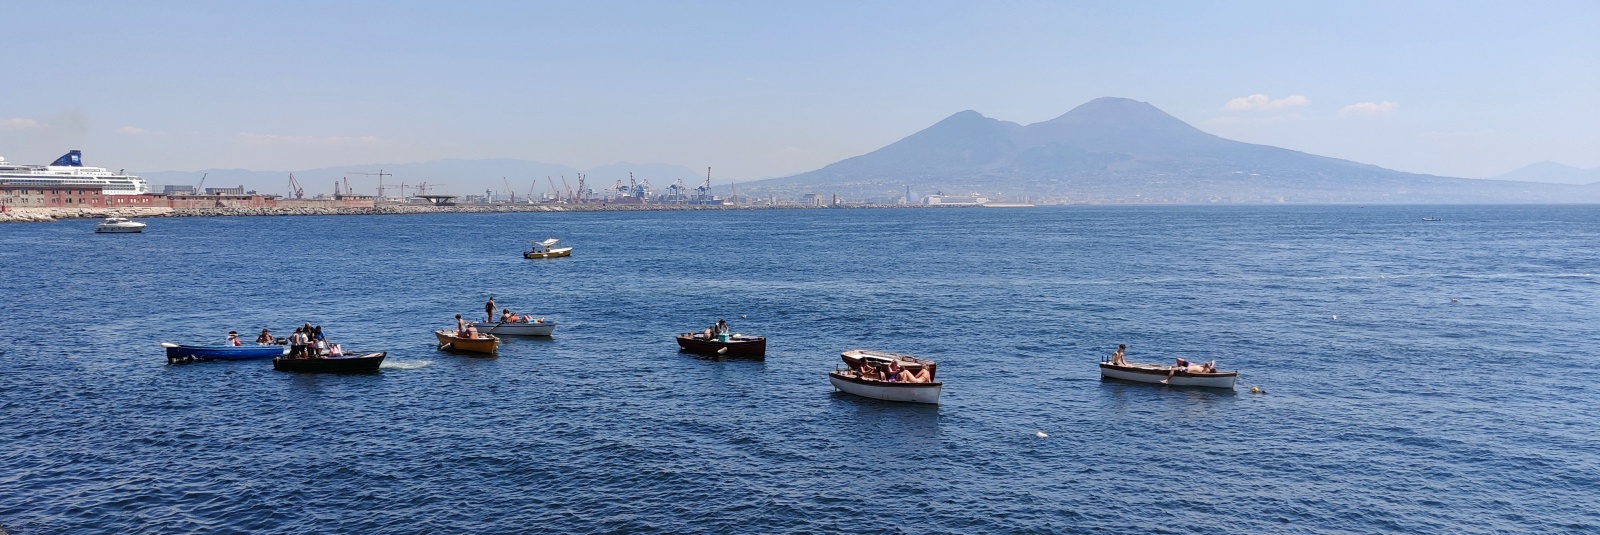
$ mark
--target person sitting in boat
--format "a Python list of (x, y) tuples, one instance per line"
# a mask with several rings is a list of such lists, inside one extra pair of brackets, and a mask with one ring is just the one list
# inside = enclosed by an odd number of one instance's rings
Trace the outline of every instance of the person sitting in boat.
[(460, 314), (456, 314), (455, 317), (457, 324), (457, 336), (465, 337), (467, 333), (467, 325), (466, 323)]
[(229, 331), (226, 344), (230, 346), (242, 346), (242, 341), (240, 340), (236, 331)]
[(507, 309), (501, 309), (502, 315), (501, 313), (500, 322), (504, 323), (509, 322), (517, 322), (517, 316), (511, 311)]
[(480, 337), (475, 325), (469, 324), (466, 326), (466, 330), (462, 337), (470, 339), (476, 339)]
[(885, 374), (883, 380), (889, 382), (904, 382), (908, 377), (905, 371), (899, 366), (898, 361), (892, 360), (887, 365)]
[(881, 376), (874, 365), (864, 360), (861, 362), (859, 376), (863, 380), (881, 380)]
[(1124, 358), (1126, 348), (1126, 344), (1119, 344), (1119, 346), (1111, 356), (1110, 363), (1117, 366), (1128, 366), (1128, 365)]
[(336, 358), (344, 356), (341, 345), (336, 343), (329, 346), (329, 351), (327, 356), (330, 358)]
[(268, 329), (263, 329), (255, 342), (259, 345), (271, 345), (275, 344), (275, 339), (271, 334)]
[(1216, 368), (1215, 360), (1205, 363), (1195, 363), (1187, 361), (1182, 358), (1175, 358), (1175, 365), (1169, 368), (1168, 378), (1159, 381), (1164, 384), (1168, 384), (1171, 377), (1180, 371), (1190, 374), (1209, 373), (1215, 372)]

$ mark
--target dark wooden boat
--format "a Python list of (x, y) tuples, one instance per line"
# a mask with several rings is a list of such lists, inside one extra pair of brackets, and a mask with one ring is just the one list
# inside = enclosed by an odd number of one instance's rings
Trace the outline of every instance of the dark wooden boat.
[(386, 356), (386, 352), (374, 352), (365, 354), (326, 358), (297, 358), (293, 359), (280, 357), (273, 360), (274, 369), (279, 371), (345, 373), (377, 372)]
[(684, 333), (676, 337), (681, 351), (689, 352), (702, 355), (735, 358), (764, 358), (766, 343), (766, 338), (759, 336), (730, 335), (725, 342), (714, 335), (708, 340), (703, 333)]

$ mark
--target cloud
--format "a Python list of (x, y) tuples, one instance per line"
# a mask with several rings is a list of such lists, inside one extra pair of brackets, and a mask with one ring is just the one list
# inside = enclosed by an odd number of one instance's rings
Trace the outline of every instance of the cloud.
[(1391, 101), (1383, 101), (1381, 102), (1361, 102), (1348, 105), (1341, 109), (1340, 113), (1341, 117), (1364, 116), (1376, 116), (1387, 115), (1394, 112), (1398, 109), (1398, 103)]
[(161, 135), (165, 133), (162, 131), (150, 130), (132, 126), (124, 126), (119, 129), (118, 132), (124, 135), (134, 136), (157, 135)]
[(1276, 100), (1272, 100), (1265, 94), (1253, 94), (1248, 96), (1231, 99), (1224, 106), (1225, 110), (1233, 111), (1254, 110), (1275, 110), (1296, 107), (1302, 107), (1310, 104), (1309, 99), (1302, 95), (1293, 95)]
[(10, 118), (8, 119), (0, 119), (0, 129), (15, 130), (44, 128), (49, 126), (34, 119), (20, 118)]
[(245, 143), (252, 145), (308, 145), (331, 146), (370, 146), (378, 144), (380, 140), (375, 136), (316, 136), (261, 134), (246, 132), (240, 132), (237, 137)]

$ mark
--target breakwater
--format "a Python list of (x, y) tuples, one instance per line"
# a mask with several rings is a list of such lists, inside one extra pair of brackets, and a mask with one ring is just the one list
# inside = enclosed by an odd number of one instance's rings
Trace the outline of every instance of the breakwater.
[[(715, 206), (659, 204), (502, 204), (445, 206), (402, 204), (386, 204), (367, 207), (222, 207), (200, 208), (134, 207), (100, 208), (13, 208), (0, 213), (0, 223), (13, 222), (45, 222), (67, 219), (118, 217), (133, 218), (187, 217), (295, 216), (318, 215), (386, 215), (448, 213), (570, 212), (619, 211), (674, 211), (808, 209), (830, 208), (826, 206), (789, 205), (731, 205)], [(953, 206), (897, 205), (842, 205), (837, 208), (947, 208)]]

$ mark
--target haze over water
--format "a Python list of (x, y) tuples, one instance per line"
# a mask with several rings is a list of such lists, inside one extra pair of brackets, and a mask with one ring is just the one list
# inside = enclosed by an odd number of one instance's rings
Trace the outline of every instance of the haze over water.
[[(94, 235), (89, 220), (0, 226), (0, 488), (0, 526), (10, 533), (323, 532), (1073, 532), (1592, 532), (1600, 528), (1600, 463), (1595, 454), (1596, 342), (1600, 340), (1600, 208), (1592, 206), (1234, 206), (459, 214), (401, 216), (153, 219), (143, 235)], [(347, 348), (390, 351), (380, 375), (285, 375), (260, 362), (165, 365), (159, 342), (219, 342), (226, 331), (288, 330), (309, 320)], [(896, 350), (936, 359), (946, 387), (940, 406), (894, 405), (833, 392), (824, 375), (854, 346)], [(490, 295), (502, 306), (559, 320), (553, 339), (508, 338), (496, 359), (437, 352), (429, 331), (480, 311)], [(1211, 360), (1242, 373), (1238, 392), (1101, 382), (1094, 363), (1125, 342), (1130, 361)], [(723, 318), (738, 332), (769, 336), (765, 362), (716, 362), (678, 353), (671, 336)], [(523, 261), (524, 242), (550, 236), (576, 248), (568, 260)]]

